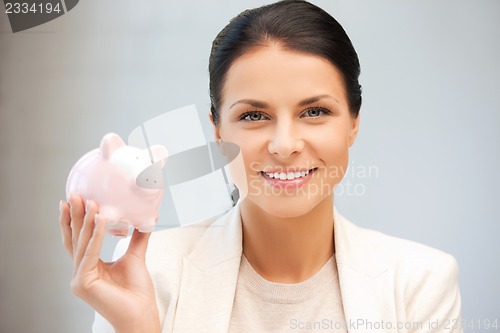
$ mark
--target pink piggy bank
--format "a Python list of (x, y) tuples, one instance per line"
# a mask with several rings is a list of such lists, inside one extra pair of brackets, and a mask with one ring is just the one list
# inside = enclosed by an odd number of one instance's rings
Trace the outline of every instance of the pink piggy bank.
[(99, 214), (106, 219), (107, 229), (111, 234), (118, 236), (127, 236), (130, 225), (142, 232), (151, 232), (154, 228), (163, 196), (163, 170), (168, 154), (165, 147), (158, 145), (152, 146), (148, 149), (142, 149), (126, 145), (117, 134), (109, 133), (101, 139), (100, 147), (89, 152), (79, 159), (71, 170), (67, 180), (66, 193), (69, 200), (69, 194), (79, 194), (83, 200), (91, 199), (99, 204)]

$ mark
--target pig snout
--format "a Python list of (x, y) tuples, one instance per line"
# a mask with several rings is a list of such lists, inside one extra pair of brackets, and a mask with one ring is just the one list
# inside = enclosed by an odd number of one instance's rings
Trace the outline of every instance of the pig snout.
[(162, 160), (154, 163), (148, 167), (139, 174), (136, 179), (136, 183), (139, 187), (147, 189), (164, 189), (164, 182), (163, 167)]

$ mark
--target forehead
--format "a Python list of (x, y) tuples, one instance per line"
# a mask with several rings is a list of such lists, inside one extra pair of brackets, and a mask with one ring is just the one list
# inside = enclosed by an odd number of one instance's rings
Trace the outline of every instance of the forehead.
[(267, 46), (253, 49), (237, 59), (232, 65), (227, 73), (222, 93), (222, 108), (227, 107), (233, 101), (244, 98), (258, 98), (271, 102), (292, 104), (296, 101), (315, 95), (328, 94), (335, 96), (342, 103), (346, 103), (344, 83), (340, 71), (329, 61), (316, 55), (286, 50), (276, 46)]

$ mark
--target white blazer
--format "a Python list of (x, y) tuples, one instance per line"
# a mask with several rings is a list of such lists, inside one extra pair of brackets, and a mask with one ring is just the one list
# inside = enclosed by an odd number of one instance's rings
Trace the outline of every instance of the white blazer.
[[(458, 283), (458, 265), (451, 255), (418, 243), (389, 236), (373, 230), (357, 227), (340, 214), (334, 206), (334, 228), (336, 257), (342, 299), (348, 332), (461, 332), (461, 304)], [(222, 217), (186, 226), (152, 233), (146, 256), (146, 264), (154, 282), (160, 319), (163, 324), (162, 333), (225, 333), (228, 329), (235, 293), (242, 250), (242, 228), (239, 202)], [(93, 328), (94, 333), (115, 332), (109, 323), (97, 313)], [(128, 245), (128, 238), (118, 242), (114, 257), (118, 258), (124, 253)]]

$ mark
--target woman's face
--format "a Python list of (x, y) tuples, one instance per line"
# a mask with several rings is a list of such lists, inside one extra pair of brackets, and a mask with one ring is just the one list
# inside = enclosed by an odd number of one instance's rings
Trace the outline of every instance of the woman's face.
[(359, 118), (353, 119), (349, 112), (346, 93), (340, 72), (326, 59), (308, 54), (283, 50), (276, 46), (257, 48), (237, 59), (228, 71), (222, 93), (222, 102), (220, 106), (220, 123), (215, 129), (216, 139), (236, 144), (240, 147), (244, 161), (246, 180), (233, 178), (238, 188), (248, 188), (246, 198), (270, 214), (281, 217), (301, 216), (307, 213), (323, 200), (332, 199), (334, 187), (341, 181), (348, 165), (348, 149), (353, 143), (357, 133)]

